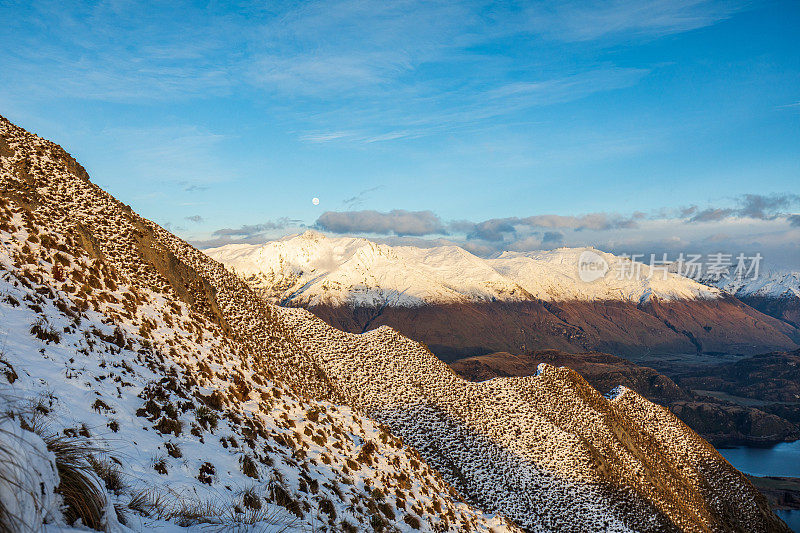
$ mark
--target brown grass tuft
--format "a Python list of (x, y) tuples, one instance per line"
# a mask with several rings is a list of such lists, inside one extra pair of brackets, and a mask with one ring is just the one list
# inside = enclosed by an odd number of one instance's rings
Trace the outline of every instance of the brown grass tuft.
[(91, 464), (92, 454), (99, 452), (96, 448), (86, 445), (86, 441), (65, 436), (48, 435), (40, 435), (45, 442), (49, 451), (55, 454), (57, 470), (60, 478), (60, 483), (56, 491), (62, 495), (65, 505), (64, 516), (66, 521), (71, 524), (80, 519), (84, 526), (97, 530), (103, 530), (103, 518), (106, 507), (106, 497), (95, 476)]

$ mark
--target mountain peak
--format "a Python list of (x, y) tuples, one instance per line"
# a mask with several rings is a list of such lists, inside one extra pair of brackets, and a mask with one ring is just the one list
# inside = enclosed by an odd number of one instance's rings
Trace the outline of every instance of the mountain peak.
[[(533, 298), (546, 301), (595, 300), (616, 300), (640, 303), (654, 297), (663, 300), (720, 298), (720, 291), (675, 274), (651, 270), (649, 266), (637, 263), (631, 268), (619, 257), (590, 248), (562, 248), (544, 251), (520, 252), (506, 251), (494, 258), (481, 258), (455, 245), (424, 248), (409, 246), (392, 246), (354, 237), (327, 237), (315, 232), (306, 232), (299, 236), (250, 248), (249, 255), (233, 245), (207, 250), (207, 254), (255, 280), (263, 279), (258, 285), (272, 301), (302, 305), (315, 304), (362, 305), (368, 302), (376, 305), (413, 306), (453, 302), (520, 301)], [(579, 263), (584, 253), (594, 254), (609, 269), (601, 278), (588, 282), (582, 279)]]
[(297, 238), (305, 240), (316, 241), (326, 240), (327, 236), (319, 231), (311, 229), (308, 229), (299, 235), (291, 236), (284, 239), (289, 240), (292, 238)]

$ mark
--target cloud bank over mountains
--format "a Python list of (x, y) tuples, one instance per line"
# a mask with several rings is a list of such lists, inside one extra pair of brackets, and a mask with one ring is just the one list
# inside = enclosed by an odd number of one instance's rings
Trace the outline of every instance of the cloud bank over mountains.
[(371, 233), (381, 235), (414, 236), (439, 235), (445, 235), (449, 233), (447, 227), (437, 215), (431, 211), (409, 211), (396, 209), (386, 213), (370, 210), (338, 212), (330, 211), (325, 212), (317, 220), (314, 226), (323, 230), (341, 234), (350, 233)]
[(628, 214), (598, 212), (579, 215), (542, 214), (523, 217), (494, 218), (476, 222), (465, 220), (445, 220), (431, 210), (412, 211), (397, 209), (386, 212), (370, 210), (326, 211), (313, 223), (284, 218), (258, 224), (215, 230), (209, 239), (194, 242), (203, 248), (235, 243), (257, 244), (309, 229), (331, 234), (362, 236), (383, 242), (427, 247), (453, 243), (484, 257), (505, 250), (525, 251), (570, 246), (592, 246), (615, 253), (642, 254), (713, 253), (761, 252), (768, 264), (797, 268), (800, 261), (800, 215), (792, 211), (800, 208), (800, 196), (790, 193), (767, 195), (748, 194), (729, 200), (728, 205), (689, 206)]

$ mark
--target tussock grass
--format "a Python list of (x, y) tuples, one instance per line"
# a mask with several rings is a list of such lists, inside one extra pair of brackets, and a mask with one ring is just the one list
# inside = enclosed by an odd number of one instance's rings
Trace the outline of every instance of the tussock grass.
[[(21, 458), (17, 449), (21, 444), (17, 435), (0, 427), (0, 482), (7, 487), (15, 489), (18, 504), (20, 499), (29, 499), (37, 508), (41, 508), (38, 494), (29, 488), (29, 483), (19, 479), (17, 472), (23, 472), (20, 462)], [(18, 515), (12, 508), (12, 502), (5, 502), (0, 498), (0, 533), (17, 533), (27, 531), (34, 531), (33, 526), (26, 524), (23, 517)]]
[(64, 515), (67, 522), (71, 524), (80, 519), (84, 526), (97, 530), (103, 530), (106, 505), (106, 498), (105, 493), (99, 484), (91, 464), (92, 455), (101, 451), (91, 446), (81, 439), (59, 435), (45, 434), (40, 435), (45, 442), (49, 451), (55, 454), (60, 483), (56, 490), (63, 496), (65, 506)]
[(208, 407), (200, 404), (195, 410), (195, 416), (198, 423), (206, 430), (215, 430), (218, 426), (219, 416), (215, 411)]
[[(199, 525), (211, 531), (226, 532), (238, 532), (269, 531), (275, 533), (282, 533), (297, 530), (295, 519), (287, 520), (285, 514), (278, 509), (261, 504), (261, 498), (254, 489), (244, 490), (239, 499), (227, 500), (223, 498), (197, 499), (175, 492), (148, 488), (132, 494), (127, 508), (145, 517), (172, 522), (182, 527)], [(256, 506), (253, 501), (259, 502)]]
[(118, 466), (110, 460), (97, 458), (89, 455), (88, 462), (99, 479), (103, 481), (106, 489), (117, 494), (125, 489), (125, 485), (122, 474)]
[[(32, 432), (42, 440), (48, 452), (53, 455), (59, 483), (55, 490), (63, 499), (63, 517), (70, 525), (80, 520), (83, 526), (97, 530), (103, 530), (106, 521), (104, 517), (107, 504), (105, 492), (92, 466), (93, 455), (102, 451), (90, 445), (86, 439), (76, 436), (60, 435), (49, 431), (46, 417), (53, 402), (45, 402), (46, 398), (25, 402), (6, 396), (0, 396), (0, 401), (7, 405), (1, 420), (11, 420), (24, 431)], [(14, 466), (26, 471), (29, 465), (15, 465), (7, 463), (20, 460), (25, 456), (18, 450), (23, 444), (18, 435), (4, 431), (0, 435), (0, 464), (4, 464), (7, 468), (0, 468), (0, 475), (4, 481), (12, 485), (18, 485), (18, 481), (8, 474)], [(0, 533), (25, 531), (31, 527), (27, 524), (19, 524), (18, 517), (10, 516), (8, 506), (0, 502)], [(27, 498), (29, 503), (42, 510), (44, 496), (39, 492), (30, 491), (23, 494), (17, 494), (17, 498)]]

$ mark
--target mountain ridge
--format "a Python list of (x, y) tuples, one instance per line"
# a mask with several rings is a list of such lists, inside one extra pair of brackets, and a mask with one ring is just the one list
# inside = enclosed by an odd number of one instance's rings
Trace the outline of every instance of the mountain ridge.
[[(276, 303), (298, 306), (384, 305), (406, 307), (451, 303), (501, 301), (619, 300), (642, 303), (654, 296), (663, 300), (682, 299), (714, 299), (723, 296), (719, 290), (666, 271), (652, 271), (648, 265), (636, 263), (630, 272), (624, 271), (630, 262), (592, 248), (563, 248), (540, 252), (505, 252), (493, 258), (482, 259), (455, 245), (426, 248), (380, 244), (363, 238), (331, 237), (312, 231), (260, 245), (234, 244), (203, 250), (210, 256), (225, 264), (263, 290), (266, 297)], [(591, 252), (606, 261), (609, 270), (600, 280), (585, 282), (579, 278), (578, 254)]]
[[(764, 394), (756, 396), (758, 407), (710, 396), (711, 391), (728, 392), (737, 396), (744, 396), (741, 391), (720, 386), (713, 380), (730, 373), (730, 369), (752, 360), (763, 361), (764, 357), (758, 356), (723, 365), (711, 365), (706, 368), (696, 365), (668, 376), (655, 370), (609, 354), (595, 352), (574, 354), (552, 350), (544, 350), (522, 355), (499, 353), (460, 359), (449, 364), (460, 375), (473, 381), (483, 381), (496, 377), (524, 376), (536, 373), (541, 362), (553, 366), (564, 366), (576, 371), (601, 393), (606, 393), (620, 385), (630, 388), (650, 400), (669, 409), (706, 440), (716, 446), (768, 446), (797, 440), (800, 436), (797, 413), (794, 411), (797, 385), (795, 376), (785, 376), (786, 371), (779, 371), (780, 366), (792, 369), (795, 359), (782, 360), (771, 367), (757, 372), (739, 372), (739, 379), (762, 391), (782, 391), (784, 396), (777, 398)], [(786, 404), (774, 400), (791, 402)]]
[[(313, 231), (260, 245), (232, 245), (203, 251), (240, 275), (267, 300), (281, 305), (307, 308), (333, 326), (352, 332), (363, 332), (385, 324), (427, 345), (445, 360), (502, 351), (516, 353), (549, 348), (577, 352), (593, 350), (636, 356), (663, 353), (757, 353), (798, 347), (800, 332), (794, 325), (769, 316), (740, 302), (720, 289), (629, 261), (594, 249), (560, 249), (544, 252), (506, 252), (492, 259), (483, 259), (455, 246), (429, 248), (393, 247), (359, 238), (330, 238)], [(599, 279), (587, 283), (581, 279), (578, 265), (584, 252), (604, 261), (609, 270)], [(640, 275), (627, 280), (627, 273)]]

